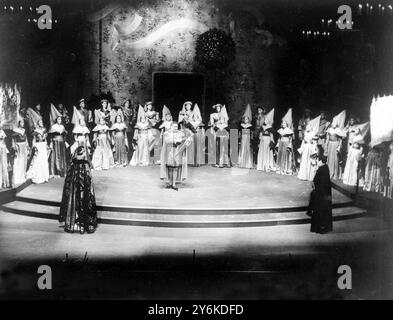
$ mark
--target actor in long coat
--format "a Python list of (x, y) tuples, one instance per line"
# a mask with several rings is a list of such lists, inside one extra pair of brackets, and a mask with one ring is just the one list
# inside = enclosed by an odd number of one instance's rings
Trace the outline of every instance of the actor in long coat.
[(311, 215), (311, 232), (319, 233), (323, 234), (332, 231), (333, 228), (332, 223), (332, 198), (330, 177), (329, 168), (326, 163), (327, 161), (326, 156), (321, 155), (318, 161), (318, 165), (319, 167), (316, 173), (313, 181), (313, 185), (314, 189), (312, 192), (310, 201), (309, 212)]

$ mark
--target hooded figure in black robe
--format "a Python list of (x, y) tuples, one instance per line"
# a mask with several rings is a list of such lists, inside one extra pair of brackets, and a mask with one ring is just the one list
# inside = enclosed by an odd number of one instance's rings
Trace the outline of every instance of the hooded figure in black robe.
[(313, 180), (313, 190), (311, 194), (309, 207), (308, 214), (311, 215), (311, 232), (319, 233), (323, 234), (332, 231), (333, 227), (332, 222), (332, 200), (331, 185), (329, 169), (326, 163), (327, 161), (326, 156), (321, 155), (318, 161), (319, 167), (317, 171)]

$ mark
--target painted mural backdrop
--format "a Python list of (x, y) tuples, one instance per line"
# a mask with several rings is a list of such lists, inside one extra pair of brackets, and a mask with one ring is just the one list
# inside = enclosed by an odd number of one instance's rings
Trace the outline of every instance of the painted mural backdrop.
[[(129, 5), (112, 4), (88, 16), (89, 23), (86, 32), (87, 59), (90, 66), (87, 75), (88, 90), (98, 94), (99, 58), (101, 52), (102, 69), (101, 74), (101, 92), (110, 92), (118, 103), (131, 96), (141, 102), (151, 99), (151, 76), (153, 71), (198, 71), (206, 74), (208, 87), (215, 89), (207, 91), (207, 106), (216, 102), (227, 103), (231, 119), (238, 118), (246, 104), (257, 101), (273, 106), (276, 102), (275, 84), (273, 74), (279, 51), (284, 44), (284, 40), (261, 28), (263, 16), (257, 9), (251, 10), (217, 6), (213, 0), (163, 0), (159, 1), (152, 0)], [(219, 28), (231, 35), (236, 45), (236, 60), (224, 70), (215, 73), (214, 77), (195, 62), (195, 46), (198, 35), (212, 28)], [(100, 48), (100, 20), (102, 24)], [(213, 101), (214, 99), (226, 101)]]

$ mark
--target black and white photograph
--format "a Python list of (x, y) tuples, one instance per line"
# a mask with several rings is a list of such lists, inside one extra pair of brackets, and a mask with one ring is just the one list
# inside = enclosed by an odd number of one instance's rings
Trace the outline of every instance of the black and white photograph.
[[(141, 315), (165, 319), (221, 315), (247, 320), (247, 300), (393, 300), (393, 0), (44, 0), (0, 0), (0, 300), (145, 300)], [(199, 301), (185, 307), (178, 301)]]

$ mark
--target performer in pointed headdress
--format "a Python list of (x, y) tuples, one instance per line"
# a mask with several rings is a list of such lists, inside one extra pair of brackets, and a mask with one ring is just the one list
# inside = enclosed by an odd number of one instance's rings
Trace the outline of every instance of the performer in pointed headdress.
[(51, 123), (49, 134), (50, 147), (51, 151), (50, 158), (50, 175), (56, 177), (58, 176), (63, 177), (66, 172), (66, 150), (69, 146), (66, 140), (67, 132), (63, 123), (63, 117), (59, 114), (55, 119), (55, 113), (51, 114), (51, 119), (55, 121), (54, 123)]
[(218, 121), (215, 122), (215, 133), (217, 141), (217, 147), (216, 145), (217, 153), (217, 166), (221, 168), (224, 167), (230, 167), (231, 165), (229, 157), (229, 134), (227, 129), (228, 125), (229, 118), (226, 109), (225, 105), (221, 108)]
[(156, 148), (159, 146), (160, 140), (160, 130), (157, 129), (157, 126), (160, 121), (159, 112), (155, 111), (154, 108), (153, 103), (150, 101), (145, 104), (144, 108), (145, 116), (149, 124), (149, 152), (151, 152), (155, 147), (155, 152), (159, 154), (160, 152), (161, 151)]
[(331, 179), (339, 179), (342, 173), (340, 169), (340, 159), (342, 156), (342, 141), (345, 136), (344, 128), (346, 113), (345, 109), (343, 111), (334, 117), (331, 125), (326, 132), (327, 135), (326, 140), (326, 145), (324, 149), (328, 160), (328, 165)]
[(274, 145), (273, 127), (274, 121), (274, 108), (263, 117), (263, 123), (261, 124), (259, 140), (259, 147), (257, 161), (257, 170), (261, 170), (267, 172), (275, 170), (274, 157), (273, 151)]
[(110, 122), (109, 106), (109, 102), (106, 98), (102, 98), (100, 102), (101, 104), (100, 108), (94, 110), (94, 121), (96, 125), (99, 125), (101, 119), (104, 119), (106, 125), (107, 123), (107, 126)]
[(47, 182), (49, 179), (49, 170), (48, 159), (50, 154), (48, 152), (47, 135), (47, 131), (43, 124), (43, 120), (39, 120), (36, 127), (33, 132), (32, 150), (31, 161), (30, 166), (26, 174), (26, 178), (32, 180), (32, 182), (37, 184)]
[(134, 141), (136, 139), (136, 147), (134, 151), (133, 156), (130, 162), (130, 166), (148, 166), (150, 163), (149, 137), (149, 129), (150, 127), (149, 122), (145, 114), (144, 108), (140, 104), (137, 117), (138, 121), (135, 127)]
[(276, 148), (278, 148), (277, 157), (277, 174), (291, 175), (293, 172), (293, 136), (294, 134), (293, 129), (292, 110), (290, 107), (286, 114), (282, 119), (281, 128), (277, 131), (279, 136)]
[[(183, 105), (182, 109), (179, 114), (179, 122), (181, 126), (181, 130), (185, 133), (186, 137), (189, 137), (196, 133), (196, 128), (192, 125), (193, 119), (192, 101), (188, 101), (183, 104)], [(194, 166), (196, 165), (196, 160), (195, 156), (196, 152), (196, 147), (193, 138), (189, 147), (188, 146), (187, 154), (188, 160), (187, 160), (189, 165)]]
[(7, 146), (5, 142), (6, 136), (5, 132), (1, 129), (0, 130), (0, 189), (10, 187), (10, 184), (8, 170), (8, 156), (9, 152)]
[(348, 151), (347, 159), (343, 175), (343, 183), (352, 186), (356, 186), (358, 182), (359, 163), (363, 156), (363, 152), (364, 140), (360, 132), (360, 129), (357, 129), (355, 135), (352, 139), (350, 148)]
[(249, 104), (246, 107), (246, 108), (241, 121), (240, 130), (241, 138), (240, 142), (239, 159), (239, 167), (243, 168), (247, 168), (249, 169), (253, 168), (253, 163), (251, 145), (251, 139), (252, 117), (251, 108)]
[[(92, 127), (94, 124), (92, 111), (87, 108), (85, 99), (83, 98), (78, 101), (78, 107), (77, 109), (80, 115), (83, 116), (85, 123), (88, 128), (92, 128)], [(79, 123), (77, 120), (74, 124), (75, 126), (75, 123)], [(80, 116), (77, 117), (80, 118)]]
[(303, 139), (302, 143), (298, 151), (301, 156), (299, 169), (298, 176), (299, 179), (304, 180), (313, 181), (317, 168), (318, 146), (317, 144), (318, 140), (318, 134), (319, 128), (320, 116), (317, 117), (308, 121), (305, 130), (302, 135)]
[(196, 131), (196, 132), (194, 136), (195, 156), (195, 165), (197, 166), (204, 165), (205, 163), (205, 131), (201, 113), (199, 108), (197, 104), (195, 104), (193, 109), (192, 118), (190, 122), (193, 127)]
[(159, 127), (159, 129), (161, 129), (162, 134), (166, 131), (170, 129), (172, 125), (173, 121), (173, 119), (170, 111), (168, 107), (164, 105), (162, 111), (162, 120), (163, 120)]
[(123, 119), (124, 119), (121, 115), (117, 115), (114, 123), (111, 128), (113, 145), (114, 147), (114, 160), (115, 166), (125, 166), (128, 164), (128, 160), (127, 156), (129, 147), (126, 133), (127, 127)]
[(106, 124), (105, 119), (101, 118), (99, 124), (93, 129), (94, 135), (93, 139), (93, 143), (95, 147), (92, 158), (92, 165), (94, 170), (107, 170), (114, 167), (114, 162), (111, 144), (110, 133), (110, 129)]
[(346, 134), (347, 143), (346, 147), (346, 151), (349, 152), (351, 146), (354, 138), (357, 134), (357, 123), (356, 118), (355, 116), (351, 116), (347, 124), (344, 129), (344, 133)]
[(24, 126), (24, 122), (22, 119), (18, 119), (17, 127), (13, 129), (12, 136), (12, 147), (14, 151), (14, 158), (13, 167), (12, 174), (13, 172), (12, 181), (12, 186), (14, 187), (20, 185), (26, 181), (26, 176), (27, 164), (29, 149), (26, 133)]
[(175, 121), (172, 126), (169, 130), (164, 133), (163, 139), (165, 147), (163, 148), (165, 151), (165, 158), (164, 162), (166, 167), (166, 176), (160, 178), (167, 180), (167, 188), (178, 190), (176, 184), (184, 181), (187, 177), (187, 148), (191, 143), (193, 137), (191, 136), (187, 138), (183, 131), (178, 130), (178, 125)]

